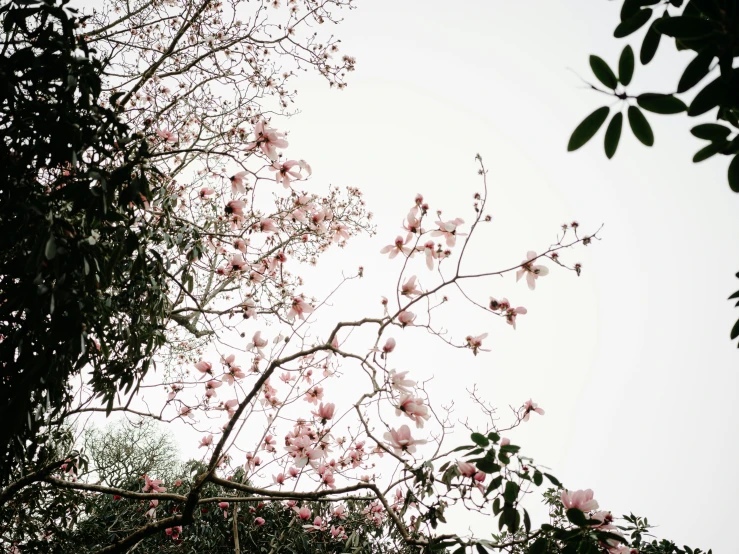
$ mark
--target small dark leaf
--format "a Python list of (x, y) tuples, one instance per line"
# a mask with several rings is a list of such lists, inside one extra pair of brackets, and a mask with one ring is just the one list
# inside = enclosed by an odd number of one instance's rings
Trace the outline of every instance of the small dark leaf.
[(548, 542), (546, 538), (540, 537), (531, 545), (528, 551), (529, 554), (545, 554), (548, 549)]
[(585, 515), (580, 509), (574, 508), (569, 508), (566, 512), (567, 518), (574, 524), (583, 527), (588, 525), (588, 520)]
[(623, 86), (629, 85), (632, 79), (635, 65), (635, 60), (632, 48), (628, 45), (626, 45), (623, 50), (620, 57), (618, 69), (619, 73), (619, 80)]
[(479, 461), (476, 464), (478, 470), (488, 474), (497, 472), (502, 468), (492, 460), (488, 458), (484, 458)]
[(644, 93), (637, 97), (637, 104), (644, 109), (655, 113), (664, 114), (671, 114), (680, 113), (687, 110), (685, 103), (671, 95), (651, 93)]
[(638, 11), (637, 13), (627, 20), (619, 24), (614, 31), (614, 38), (622, 38), (631, 34), (648, 22), (652, 15), (652, 8), (647, 8)]
[(714, 108), (724, 100), (726, 91), (721, 77), (720, 76), (704, 87), (696, 96), (693, 100), (688, 111), (688, 115), (692, 117), (700, 115), (709, 111)]
[(698, 163), (707, 159), (711, 157), (719, 152), (726, 146), (727, 142), (725, 141), (718, 141), (711, 143), (697, 152), (693, 158), (693, 163)]
[(481, 447), (487, 447), (489, 444), (489, 440), (483, 435), (479, 433), (472, 433), (471, 436), (472, 441), (476, 444)]
[[(623, 121), (623, 115), (619, 112), (613, 116), (608, 126), (605, 134), (604, 145), (606, 155), (610, 160), (614, 155), (618, 146), (621, 134)], [(541, 478), (541, 474), (539, 474), (540, 480)]]
[(625, 21), (631, 18), (639, 11), (641, 7), (656, 4), (660, 2), (660, 0), (625, 0), (620, 13), (620, 17), (621, 21)]
[[(658, 48), (662, 35), (655, 28), (655, 24), (660, 20), (656, 19), (650, 26), (644, 38), (640, 51), (640, 60), (643, 65), (647, 65), (654, 57)], [(666, 11), (662, 18), (670, 17)]]
[(479, 554), (488, 554), (487, 550), (481, 545), (479, 544), (475, 544), (476, 549)]
[(728, 169), (728, 179), (730, 187), (735, 193), (739, 193), (739, 154), (733, 157), (733, 159)]
[(45, 256), (48, 260), (52, 260), (56, 255), (56, 245), (54, 235), (52, 234), (47, 241), (45, 247)]
[(509, 480), (506, 484), (503, 495), (504, 500), (508, 503), (513, 504), (516, 500), (518, 496), (519, 490), (519, 486), (515, 483)]
[(525, 530), (527, 534), (530, 533), (531, 527), (531, 523), (530, 518), (528, 513), (525, 509), (523, 510), (524, 514), (524, 524)]
[(723, 125), (707, 123), (699, 125), (691, 129), (691, 134), (700, 139), (714, 141), (727, 139), (731, 132), (731, 130)]
[(714, 24), (709, 20), (700, 17), (686, 16), (682, 16), (659, 19), (656, 29), (661, 33), (679, 39), (693, 39), (707, 36), (716, 30)]
[(542, 473), (539, 471), (537, 469), (534, 473), (533, 477), (533, 481), (537, 486), (541, 486), (543, 479)]
[(686, 67), (678, 83), (677, 92), (680, 93), (687, 91), (703, 79), (708, 74), (714, 55), (707, 52), (704, 52), (697, 55)]
[(557, 478), (550, 474), (544, 472), (544, 476), (553, 484), (558, 487), (561, 487), (561, 483)]
[(612, 90), (616, 88), (618, 81), (614, 73), (605, 61), (601, 58), (592, 54), (589, 59), (591, 68), (595, 76), (603, 85)]
[(501, 484), (503, 480), (503, 477), (499, 475), (500, 476), (498, 476), (492, 480), (487, 489), (485, 494), (487, 495), (491, 493), (492, 491), (497, 489)]
[(652, 146), (654, 142), (654, 136), (651, 127), (642, 112), (636, 106), (630, 106), (628, 110), (628, 118), (631, 129), (638, 140), (647, 146)]
[(583, 120), (574, 131), (568, 143), (568, 151), (573, 151), (579, 149), (590, 140), (604, 123), (609, 113), (610, 109), (604, 106), (596, 110)]

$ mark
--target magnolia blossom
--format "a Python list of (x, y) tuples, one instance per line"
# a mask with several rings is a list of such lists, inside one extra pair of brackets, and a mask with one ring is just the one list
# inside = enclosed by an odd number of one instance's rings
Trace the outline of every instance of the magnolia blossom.
[(314, 308), (309, 304), (301, 297), (294, 297), (292, 301), (291, 307), (287, 314), (287, 321), (293, 322), (296, 316), (301, 320), (305, 320), (305, 315), (314, 311)]
[(384, 434), (384, 438), (394, 450), (396, 454), (401, 455), (405, 452), (413, 454), (416, 450), (416, 445), (426, 444), (427, 440), (415, 439), (411, 436), (410, 428), (406, 425), (402, 425), (398, 430), (390, 428), (390, 431)]
[(231, 386), (233, 386), (236, 379), (243, 379), (246, 375), (239, 366), (231, 365), (228, 370), (220, 379)]
[(527, 260), (523, 260), (521, 268), (516, 272), (516, 279), (518, 282), (525, 273), (528, 286), (530, 290), (535, 290), (535, 281), (540, 276), (546, 276), (549, 272), (547, 267), (540, 265), (533, 265), (532, 261), (538, 257), (534, 251), (529, 251), (527, 254)]
[(594, 494), (591, 489), (581, 490), (572, 492), (565, 489), (561, 494), (561, 500), (566, 509), (575, 508), (585, 512), (589, 512), (598, 508), (599, 506), (597, 501), (593, 499)]
[(394, 351), (394, 350), (396, 346), (396, 342), (394, 338), (390, 337), (386, 341), (382, 348), (383, 355), (384, 354), (388, 354)]
[(397, 373), (394, 369), (390, 371), (389, 380), (392, 388), (398, 391), (406, 393), (410, 393), (412, 389), (416, 384), (416, 382), (405, 377), (409, 371), (405, 371)]
[(398, 320), (402, 327), (408, 326), (409, 325), (413, 325), (413, 321), (414, 321), (417, 315), (412, 312), (404, 310), (398, 314)]
[(232, 189), (232, 193), (234, 196), (239, 193), (244, 194), (246, 191), (244, 184), (245, 180), (248, 175), (248, 171), (242, 171), (235, 174), (229, 179), (231, 183)]
[(253, 336), (252, 341), (247, 346), (247, 350), (252, 351), (256, 351), (261, 357), (266, 357), (262, 349), (268, 344), (268, 339), (261, 339), (261, 331), (257, 331)]
[(298, 514), (301, 519), (306, 520), (310, 519), (311, 513), (311, 512), (309, 508), (304, 506), (298, 510)]
[(439, 257), (435, 247), (435, 243), (432, 241), (427, 241), (423, 246), (419, 246), (418, 250), (423, 252), (426, 260), (426, 264), (428, 269), (433, 271), (434, 267), (434, 260)]
[(517, 315), (523, 315), (527, 313), (527, 308), (520, 306), (516, 308), (509, 308), (506, 312), (505, 316), (506, 318), (506, 322), (514, 328), (515, 331), (516, 327), (516, 319)]
[(401, 294), (407, 296), (417, 296), (422, 294), (422, 291), (416, 287), (416, 276), (414, 275), (407, 279), (405, 283), (401, 287)]
[(290, 188), (291, 179), (299, 180), (301, 176), (299, 172), (291, 169), (299, 165), (299, 162), (295, 160), (290, 160), (283, 163), (276, 161), (269, 168), (271, 171), (276, 172), (275, 179), (277, 184), (283, 183), (284, 188)]
[(202, 373), (201, 379), (206, 375), (213, 376), (212, 368), (212, 364), (203, 360), (199, 360), (194, 366), (198, 371)]
[(245, 147), (245, 151), (252, 151), (258, 148), (272, 161), (276, 161), (278, 156), (276, 150), (278, 148), (284, 148), (288, 146), (288, 142), (284, 138), (285, 134), (266, 126), (264, 120), (260, 120), (255, 124), (254, 131), (255, 141), (248, 143)]
[(205, 187), (201, 188), (198, 194), (199, 197), (204, 200), (208, 199), (209, 197), (215, 193), (214, 189), (210, 187)]
[(322, 420), (325, 425), (326, 421), (333, 419), (335, 408), (335, 403), (327, 403), (324, 405), (322, 401), (316, 411), (310, 412), (314, 415)]
[(543, 409), (538, 407), (538, 404), (535, 403), (530, 399), (524, 403), (524, 410), (523, 421), (526, 422), (528, 421), (531, 412), (535, 412), (540, 415), (544, 415), (545, 413)]
[(457, 460), (457, 464), (458, 468), (462, 476), (472, 478), (477, 472), (477, 468), (473, 464), (466, 462)]
[(460, 218), (456, 218), (447, 222), (437, 221), (436, 223), (439, 227), (439, 229), (432, 232), (430, 236), (443, 236), (445, 239), (448, 247), (454, 247), (456, 243), (456, 236), (465, 236), (465, 233), (460, 233), (456, 230), (458, 226), (465, 222)]
[(206, 388), (205, 396), (209, 398), (216, 395), (216, 389), (222, 386), (222, 382), (215, 380), (210, 380), (205, 384)]
[(471, 336), (466, 337), (467, 346), (471, 348), (475, 357), (479, 351), (489, 352), (491, 349), (485, 349), (481, 348), (482, 342), (488, 335), (487, 333), (483, 333), (483, 334), (475, 337)]
[(210, 434), (201, 439), (201, 441), (199, 445), (199, 448), (203, 447), (207, 447), (211, 445), (213, 440), (213, 436), (214, 435)]
[(415, 422), (417, 428), (423, 428), (424, 424), (424, 420), (430, 419), (429, 408), (424, 404), (422, 399), (416, 398), (409, 394), (405, 394), (401, 396), (399, 403), (396, 407), (396, 415), (400, 415), (403, 413)]
[(381, 254), (389, 254), (389, 259), (394, 259), (399, 253), (403, 253), (406, 257), (410, 257), (415, 251), (410, 247), (406, 246), (410, 239), (410, 235), (404, 239), (399, 235), (395, 240), (393, 244), (383, 247), (380, 251)]
[(228, 518), (228, 514), (227, 510), (229, 506), (229, 502), (221, 501), (223, 502), (219, 502), (218, 506), (222, 511), (223, 509), (224, 518)]
[(254, 521), (254, 522), (257, 526), (261, 526), (265, 524), (265, 519), (261, 517), (256, 517)]
[(167, 143), (175, 143), (178, 139), (176, 134), (170, 131), (161, 129), (155, 129), (155, 133)]
[(146, 518), (147, 517), (155, 518), (156, 514), (156, 506), (157, 508), (159, 501), (156, 499), (154, 499), (150, 501), (149, 505), (149, 509), (145, 514)]
[(167, 488), (160, 486), (163, 484), (163, 480), (157, 479), (150, 479), (146, 473), (143, 477), (144, 481), (145, 479), (145, 484), (142, 490), (144, 492), (150, 492), (148, 491), (157, 492), (166, 492)]

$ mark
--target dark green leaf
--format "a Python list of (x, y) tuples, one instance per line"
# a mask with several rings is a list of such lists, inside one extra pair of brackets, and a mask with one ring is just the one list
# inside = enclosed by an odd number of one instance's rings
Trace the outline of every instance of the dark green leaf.
[(502, 468), (492, 460), (488, 458), (484, 458), (476, 463), (477, 468), (481, 471), (488, 474), (497, 472)]
[(739, 193), (739, 154), (735, 156), (730, 164), (728, 171), (728, 179), (730, 187), (734, 192)]
[[(621, 111), (613, 116), (608, 126), (605, 134), (604, 145), (606, 155), (610, 160), (614, 155), (618, 146), (621, 134), (623, 121), (623, 116)], [(541, 474), (539, 474), (539, 475), (541, 479)]]
[(491, 432), (487, 434), (488, 439), (489, 439), (492, 441), (497, 443), (500, 439), (500, 435), (499, 434), (494, 432)]
[(677, 91), (679, 93), (685, 92), (694, 86), (704, 78), (708, 73), (714, 56), (711, 53), (705, 52), (699, 54), (688, 64), (681, 77), (678, 84)]
[(700, 150), (694, 155), (693, 160), (694, 163), (698, 163), (707, 159), (711, 157), (719, 152), (726, 146), (727, 142), (725, 141), (716, 141), (718, 142), (713, 142), (708, 145)]
[(464, 554), (466, 549), (466, 547), (464, 546), (460, 546), (460, 547), (454, 550), (452, 554)]
[(561, 487), (561, 483), (557, 478), (550, 474), (544, 472), (544, 476), (553, 484), (558, 487)]
[(540, 537), (531, 545), (528, 551), (529, 554), (545, 554), (548, 549), (548, 541), (545, 537)]
[(499, 475), (492, 480), (487, 489), (485, 494), (487, 495), (491, 493), (492, 491), (497, 489), (501, 484), (503, 480), (503, 477)]
[(525, 530), (527, 534), (530, 533), (531, 527), (531, 523), (530, 518), (527, 511), (525, 509), (523, 510), (524, 514), (524, 524)]
[(693, 100), (688, 111), (688, 115), (692, 117), (700, 115), (709, 111), (722, 102), (725, 97), (725, 92), (724, 84), (720, 76), (704, 87), (696, 96)]
[(479, 544), (475, 544), (476, 549), (479, 554), (488, 554), (487, 550), (481, 545)]
[(637, 104), (644, 109), (655, 113), (664, 114), (671, 114), (680, 113), (687, 110), (685, 103), (671, 95), (651, 93), (644, 93), (637, 97)]
[(614, 38), (622, 38), (631, 34), (648, 22), (652, 15), (652, 8), (646, 8), (639, 11), (626, 21), (624, 21), (617, 26), (614, 32)]
[(700, 17), (686, 16), (682, 16), (659, 19), (656, 29), (661, 33), (679, 39), (693, 39), (707, 36), (715, 30), (714, 24), (709, 20)]
[(578, 149), (588, 142), (595, 134), (604, 123), (609, 113), (609, 108), (604, 106), (596, 110), (584, 119), (573, 132), (568, 144), (568, 151), (573, 151)]
[(506, 483), (503, 495), (504, 500), (508, 503), (513, 504), (517, 499), (519, 491), (519, 486), (515, 483), (511, 481), (506, 482)]
[(588, 520), (585, 515), (582, 511), (576, 508), (570, 508), (566, 510), (566, 515), (570, 522), (581, 527), (588, 526)]
[(52, 234), (47, 241), (45, 247), (45, 256), (48, 260), (52, 260), (56, 255), (56, 245), (54, 235)]
[(483, 447), (487, 447), (489, 444), (489, 440), (483, 435), (479, 433), (472, 433), (471, 436), (472, 441), (479, 446)]
[(700, 139), (714, 141), (727, 139), (731, 132), (730, 129), (722, 125), (709, 123), (699, 125), (691, 129), (691, 134)]
[(621, 10), (620, 15), (620, 20), (623, 21), (627, 20), (634, 16), (643, 6), (653, 5), (659, 3), (661, 0), (625, 0)]
[(616, 88), (618, 81), (615, 75), (606, 62), (601, 58), (592, 54), (589, 59), (591, 68), (595, 76), (603, 85), (612, 90)]
[[(662, 35), (655, 29), (655, 25), (659, 19), (656, 19), (650, 26), (644, 38), (640, 51), (640, 60), (643, 65), (647, 65), (654, 57), (658, 48)], [(666, 11), (662, 18), (669, 17), (669, 15)]]
[(533, 481), (537, 486), (541, 486), (541, 485), (543, 481), (543, 477), (540, 471), (536, 470), (534, 473), (533, 477)]
[(651, 127), (640, 109), (634, 106), (630, 106), (628, 110), (628, 118), (631, 129), (638, 140), (647, 146), (652, 146), (654, 142), (654, 136)]
[(632, 48), (628, 45), (626, 45), (623, 50), (620, 57), (618, 69), (619, 73), (619, 80), (623, 86), (629, 85), (632, 79), (635, 65), (635, 60)]

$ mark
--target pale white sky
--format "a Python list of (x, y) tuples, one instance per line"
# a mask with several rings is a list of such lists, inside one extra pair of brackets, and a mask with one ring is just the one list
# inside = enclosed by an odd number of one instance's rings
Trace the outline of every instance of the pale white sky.
[[(560, 224), (577, 219), (588, 232), (603, 224), (602, 241), (563, 257), (584, 264), (582, 277), (554, 269), (532, 292), (509, 276), (469, 289), (479, 300), (504, 296), (529, 309), (515, 330), (456, 304), (445, 325), (455, 337), (488, 332), (491, 352), (478, 356), (429, 345), (430, 338), (399, 343), (398, 362), (417, 376), (435, 377), (428, 390), (437, 404), (456, 399), (459, 418), (465, 417), (465, 389), (475, 384), (505, 414), (508, 405), (518, 406), (530, 396), (548, 412), (517, 430), (510, 438), (572, 489), (593, 488), (602, 509), (648, 516), (659, 536), (720, 553), (731, 551), (728, 529), (733, 523), (733, 499), (739, 491), (732, 472), (739, 462), (735, 443), (739, 353), (727, 336), (738, 313), (726, 299), (739, 285), (733, 275), (739, 268), (735, 236), (739, 236), (738, 197), (729, 190), (725, 177), (728, 160), (722, 157), (694, 165), (689, 159), (703, 144), (688, 133), (697, 122), (683, 117), (649, 114), (657, 140), (650, 150), (636, 141), (626, 127), (616, 157), (609, 162), (602, 151), (602, 131), (578, 153), (565, 152), (570, 133), (585, 116), (611, 99), (585, 89), (574, 72), (591, 79), (587, 55), (597, 53), (614, 67), (625, 41), (612, 38), (621, 3), (589, 0), (512, 2), (508, 1), (361, 0), (337, 30), (345, 53), (358, 57), (346, 91), (338, 92), (308, 76), (299, 87), (299, 115), (277, 126), (290, 131), (290, 157), (308, 159), (314, 170), (312, 186), (351, 185), (361, 188), (378, 224), (378, 237), (353, 241), (345, 251), (329, 255), (308, 285), (315, 292), (362, 264), (368, 277), (350, 288), (337, 307), (352, 318), (376, 312), (380, 294), (391, 295), (395, 268), (377, 251), (394, 239), (416, 193), (422, 192), (433, 210), (443, 208), (445, 220), (460, 216), (469, 221), (472, 194), (482, 188), (473, 157), (480, 152), (490, 172), (492, 225), (474, 241), (472, 265), (499, 269), (518, 263), (529, 249), (540, 251), (554, 240)], [(690, 57), (665, 42), (650, 67), (637, 66), (630, 91), (670, 91)], [(643, 30), (628, 41), (638, 54)], [(417, 273), (423, 279), (427, 272), (419, 259)]]

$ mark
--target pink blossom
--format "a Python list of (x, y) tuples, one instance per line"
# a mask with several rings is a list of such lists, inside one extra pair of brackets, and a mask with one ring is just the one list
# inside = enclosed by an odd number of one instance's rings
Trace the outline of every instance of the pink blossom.
[(231, 365), (228, 370), (221, 378), (222, 381), (232, 386), (234, 385), (236, 379), (243, 379), (246, 375), (239, 366)]
[(238, 405), (238, 400), (236, 399), (231, 399), (227, 401), (223, 404), (223, 409), (227, 411), (229, 417), (233, 417), (234, 414)]
[(203, 360), (199, 360), (194, 366), (198, 371), (202, 373), (201, 379), (206, 375), (213, 376), (212, 368), (212, 364)]
[(505, 437), (502, 437), (500, 443), (501, 446), (509, 445), (511, 440)]
[(396, 346), (396, 342), (394, 338), (390, 337), (386, 341), (382, 348), (383, 353), (386, 354), (393, 352)]
[(430, 419), (429, 408), (424, 404), (422, 399), (416, 398), (409, 394), (405, 394), (401, 396), (399, 403), (396, 407), (396, 415), (400, 415), (403, 413), (415, 422), (417, 428), (423, 428), (424, 424), (424, 420)]
[(416, 382), (412, 380), (406, 379), (407, 371), (396, 373), (396, 370), (391, 370), (389, 380), (392, 388), (401, 392), (410, 393), (412, 388), (416, 386)]
[(264, 121), (260, 120), (255, 125), (254, 130), (255, 140), (247, 144), (245, 148), (246, 151), (251, 151), (258, 148), (273, 162), (277, 160), (277, 155), (276, 148), (284, 148), (288, 146), (288, 142), (284, 138), (284, 134), (266, 126)]
[(403, 228), (408, 232), (408, 237), (410, 237), (414, 234), (422, 234), (423, 230), (421, 227), (421, 220), (416, 216), (417, 212), (415, 210), (411, 210), (407, 216), (406, 220), (403, 224)]
[(213, 440), (213, 436), (214, 435), (210, 434), (201, 439), (199, 446), (199, 448), (203, 447), (207, 447), (211, 445)]
[(309, 508), (304, 506), (304, 507), (300, 508), (298, 512), (299, 517), (304, 520), (308, 520), (311, 516), (311, 512)]
[(278, 485), (283, 485), (286, 479), (286, 477), (284, 473), (280, 473), (276, 475), (273, 475), (273, 482)]
[(244, 194), (246, 191), (244, 183), (248, 175), (248, 171), (242, 171), (235, 174), (229, 179), (231, 183), (232, 189), (232, 195), (236, 196), (235, 195), (239, 193)]
[(145, 514), (146, 518), (147, 517), (155, 518), (156, 514), (156, 506), (157, 508), (159, 501), (156, 499), (154, 499), (150, 501), (149, 505), (149, 509)]
[(539, 406), (530, 399), (524, 403), (524, 410), (523, 421), (526, 422), (528, 421), (531, 412), (535, 412), (540, 415), (544, 415), (545, 413), (543, 409), (538, 407)]
[(416, 287), (416, 276), (414, 275), (407, 279), (405, 283), (401, 287), (401, 294), (405, 296), (417, 296), (422, 294), (422, 291)]
[(230, 200), (226, 205), (224, 209), (225, 213), (230, 216), (230, 215), (234, 215), (243, 216), (243, 211), (246, 205), (244, 201), (238, 200)]
[(261, 339), (261, 331), (257, 331), (253, 336), (252, 340), (247, 346), (247, 350), (251, 351), (255, 351), (263, 357), (266, 357), (262, 349), (268, 344), (268, 339)]
[(165, 529), (165, 534), (169, 535), (174, 540), (178, 539), (179, 536), (182, 532), (182, 526), (176, 526), (174, 527)]
[(415, 439), (411, 436), (410, 428), (406, 425), (402, 425), (398, 430), (392, 429), (384, 434), (384, 438), (394, 450), (396, 454), (400, 455), (405, 452), (413, 454), (416, 450), (416, 445), (426, 444), (427, 440)]
[(241, 253), (236, 253), (232, 255), (228, 265), (229, 269), (235, 271), (242, 271), (246, 267), (247, 263)]
[(339, 519), (346, 519), (348, 514), (346, 507), (344, 505), (340, 505), (333, 509), (333, 516)]
[(287, 314), (287, 321), (293, 322), (296, 316), (302, 320), (306, 320), (304, 314), (313, 312), (314, 308), (309, 304), (301, 297), (294, 297), (291, 304), (291, 307)]
[(189, 417), (190, 419), (194, 419), (194, 415), (192, 413), (192, 408), (191, 408), (187, 406), (184, 406), (180, 409), (179, 414), (183, 417)]
[(208, 187), (205, 187), (201, 188), (198, 194), (199, 197), (204, 200), (208, 199), (209, 197), (215, 193), (215, 189)]
[(282, 183), (285, 188), (290, 188), (291, 179), (299, 180), (301, 176), (298, 171), (291, 170), (300, 163), (294, 160), (290, 160), (283, 163), (276, 161), (268, 168), (275, 173), (276, 171), (275, 180), (278, 184)]
[(398, 320), (402, 327), (408, 326), (409, 325), (413, 325), (413, 321), (414, 321), (417, 315), (412, 312), (404, 310), (398, 314)]
[(520, 307), (514, 308), (509, 308), (506, 312), (506, 320), (508, 324), (513, 326), (514, 330), (516, 329), (516, 319), (517, 315), (523, 315), (527, 313), (527, 308), (518, 306)]
[(261, 218), (259, 224), (259, 231), (266, 233), (273, 233), (278, 231), (279, 229), (277, 225), (274, 220), (267, 218)]
[(535, 290), (535, 283), (538, 277), (548, 275), (549, 271), (547, 267), (540, 265), (533, 265), (533, 260), (537, 258), (536, 252), (530, 250), (527, 254), (527, 260), (523, 261), (521, 267), (516, 274), (516, 281), (518, 281), (525, 273), (528, 286), (530, 290)]
[(456, 237), (467, 235), (456, 230), (458, 226), (465, 222), (460, 218), (456, 218), (447, 222), (437, 221), (436, 223), (439, 227), (439, 229), (432, 232), (430, 236), (443, 236), (445, 239), (448, 247), (454, 247), (456, 243)]
[(206, 396), (209, 398), (216, 395), (215, 389), (216, 389), (223, 385), (221, 381), (211, 380), (206, 383)]
[(334, 415), (335, 407), (335, 403), (328, 403), (324, 405), (322, 401), (317, 410), (313, 411), (312, 414), (321, 419), (324, 424), (329, 420), (333, 419)]
[(224, 518), (228, 518), (228, 514), (227, 510), (229, 506), (228, 502), (223, 501), (218, 504), (219, 509), (223, 510)]
[(561, 500), (566, 509), (575, 508), (585, 512), (589, 512), (598, 508), (598, 502), (593, 498), (594, 494), (591, 489), (581, 490), (572, 492), (565, 489), (561, 494)]
[(413, 249), (405, 245), (409, 242), (409, 236), (404, 240), (402, 236), (398, 236), (395, 240), (393, 244), (383, 247), (380, 251), (381, 254), (389, 254), (389, 259), (394, 259), (399, 253), (403, 253), (406, 257), (410, 257), (413, 253)]
[(472, 478), (477, 472), (477, 468), (473, 464), (458, 460), (457, 463), (458, 468), (462, 476)]
[(240, 238), (234, 240), (233, 245), (234, 248), (245, 254), (247, 250), (247, 242)]
[(475, 337), (471, 336), (466, 337), (467, 346), (472, 349), (475, 356), (478, 354), (478, 351), (483, 351), (488, 352), (491, 350), (481, 348), (482, 342), (488, 335), (487, 333), (483, 333), (483, 334)]
[(418, 249), (423, 251), (425, 256), (427, 268), (430, 270), (434, 270), (434, 260), (438, 258), (438, 255), (435, 249), (435, 245), (433, 241), (427, 241), (423, 246)]
[(261, 517), (256, 517), (254, 521), (254, 522), (257, 526), (261, 526), (265, 524), (265, 519)]
[(310, 389), (305, 393), (304, 400), (310, 403), (315, 404), (323, 397), (323, 387), (315, 386)]
[(177, 142), (177, 135), (171, 131), (160, 129), (156, 129), (155, 131), (158, 136), (168, 143), (173, 143)]
[(166, 492), (166, 488), (161, 486), (163, 483), (163, 481), (159, 479), (150, 479), (146, 473), (143, 477), (145, 481), (145, 484), (142, 490), (144, 492), (149, 492), (150, 490), (153, 492)]

